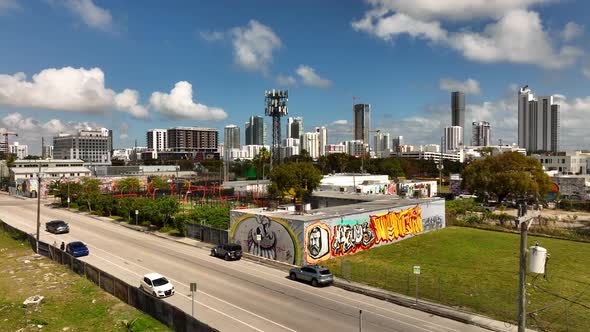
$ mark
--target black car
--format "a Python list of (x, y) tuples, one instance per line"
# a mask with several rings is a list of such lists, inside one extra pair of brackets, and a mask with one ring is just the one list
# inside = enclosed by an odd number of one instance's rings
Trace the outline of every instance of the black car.
[(69, 225), (65, 222), (61, 220), (52, 220), (54, 221), (47, 222), (46, 225), (46, 231), (56, 234), (65, 233), (69, 233)]
[(211, 256), (222, 257), (226, 260), (239, 260), (242, 255), (242, 249), (241, 245), (237, 244), (223, 244), (219, 245), (211, 250)]

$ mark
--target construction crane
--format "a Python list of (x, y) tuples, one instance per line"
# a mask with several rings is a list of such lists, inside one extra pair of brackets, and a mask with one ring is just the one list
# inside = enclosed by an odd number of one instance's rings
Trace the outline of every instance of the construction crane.
[(10, 135), (17, 136), (19, 135), (15, 132), (12, 132), (6, 131), (2, 133), (2, 136), (4, 136), (3, 142), (0, 143), (0, 151), (4, 152), (4, 156), (8, 156), (9, 152), (9, 145), (8, 136)]

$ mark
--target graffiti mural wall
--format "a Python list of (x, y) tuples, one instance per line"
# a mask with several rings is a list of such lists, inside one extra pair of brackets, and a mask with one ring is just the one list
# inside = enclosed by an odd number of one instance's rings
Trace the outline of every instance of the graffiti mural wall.
[(399, 241), (426, 232), (445, 227), (444, 200), (438, 200), (412, 206), (407, 206), (391, 209), (357, 214), (322, 220), (306, 224), (305, 231), (304, 261), (308, 264), (314, 264), (331, 258), (350, 254)]
[(259, 214), (241, 213), (237, 211), (231, 211), (231, 218), (230, 241), (241, 244), (243, 251), (248, 253), (266, 258), (297, 265), (301, 264), (302, 253), (300, 244), (302, 241), (303, 223), (299, 222), (286, 220), (277, 216), (270, 216)]

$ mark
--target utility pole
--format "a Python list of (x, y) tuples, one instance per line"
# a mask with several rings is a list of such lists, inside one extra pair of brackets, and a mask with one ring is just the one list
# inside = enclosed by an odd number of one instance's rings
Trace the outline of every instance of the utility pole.
[[(39, 160), (38, 174), (38, 178), (37, 199), (37, 218), (36, 239), (36, 252), (39, 253), (40, 228), (40, 208), (41, 186), (41, 166), (42, 160)], [(44, 143), (42, 137), (42, 144)]]
[(443, 142), (444, 137), (441, 137), (440, 157), (438, 168), (439, 170), (439, 172), (440, 186), (438, 190), (439, 193), (442, 189), (443, 182), (442, 177), (442, 171), (444, 167), (443, 162), (443, 156), (442, 152)]
[(526, 328), (526, 290), (525, 286), (526, 282), (526, 256), (527, 234), (527, 222), (521, 222), (520, 252), (519, 273), (519, 299), (518, 304), (519, 308), (518, 319), (518, 332), (524, 332)]
[(525, 332), (526, 328), (526, 273), (527, 269), (526, 267), (527, 245), (527, 231), (534, 218), (540, 215), (540, 211), (534, 212), (531, 216), (526, 216), (526, 209), (522, 209), (519, 205), (518, 219), (521, 233), (519, 259), (519, 279), (518, 320), (518, 332)]

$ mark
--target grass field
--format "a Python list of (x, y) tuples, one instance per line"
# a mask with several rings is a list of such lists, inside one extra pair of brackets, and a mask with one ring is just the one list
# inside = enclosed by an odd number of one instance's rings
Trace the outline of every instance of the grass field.
[[(167, 327), (156, 320), (127, 305), (99, 288), (86, 279), (44, 257), (34, 256), (28, 242), (13, 238), (7, 233), (0, 231), (0, 331), (38, 331), (40, 325), (43, 331), (171, 331)], [(45, 297), (37, 311), (32, 307), (23, 307), (23, 300), (34, 295), (41, 295)], [(125, 320), (128, 324), (135, 320), (132, 326), (125, 326)]]
[[(415, 295), (416, 278), (411, 272), (414, 265), (421, 265), (419, 284), (420, 298), (457, 307), (505, 321), (516, 321), (517, 311), (518, 263), (519, 235), (467, 228), (450, 227), (445, 229), (424, 234), (395, 244), (383, 246), (340, 259), (332, 259), (325, 264), (338, 276), (411, 296)], [(528, 237), (529, 247), (537, 241), (548, 250), (550, 257), (547, 267), (546, 279), (529, 274), (527, 290), (528, 296), (527, 312), (531, 314), (527, 322), (529, 327), (550, 331), (588, 331), (590, 327), (590, 244), (563, 240)]]

